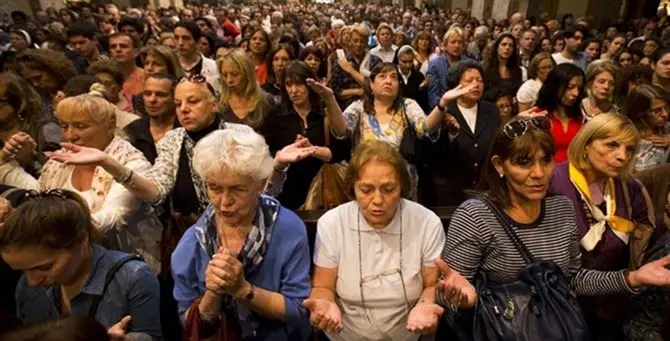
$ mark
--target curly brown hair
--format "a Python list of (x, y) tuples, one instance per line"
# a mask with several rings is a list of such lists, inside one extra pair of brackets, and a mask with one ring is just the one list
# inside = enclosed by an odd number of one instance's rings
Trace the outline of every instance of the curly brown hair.
[(62, 88), (69, 79), (77, 75), (77, 71), (72, 61), (65, 56), (62, 52), (55, 51), (48, 49), (28, 49), (18, 55), (16, 60), (19, 70), (26, 68), (42, 70), (50, 74), (58, 83), (58, 87)]
[(42, 138), (41, 130), (45, 114), (39, 94), (36, 91), (27, 81), (18, 75), (12, 72), (0, 73), (0, 98), (6, 99), (12, 107), (19, 121), (22, 122), (22, 130), (29, 134), (38, 144), (38, 149), (42, 150), (46, 147)]

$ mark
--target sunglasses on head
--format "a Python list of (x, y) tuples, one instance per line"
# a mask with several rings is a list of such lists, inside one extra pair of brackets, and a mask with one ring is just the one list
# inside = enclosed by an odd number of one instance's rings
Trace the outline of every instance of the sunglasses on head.
[(503, 128), (503, 131), (509, 139), (513, 140), (527, 133), (531, 125), (538, 129), (549, 132), (551, 128), (551, 121), (547, 117), (541, 116), (537, 116), (527, 119), (519, 119), (521, 118), (514, 119), (506, 123)]
[(210, 92), (213, 96), (216, 96), (216, 92), (212, 85), (208, 83), (206, 78), (203, 75), (199, 74), (194, 74), (190, 75), (187, 75), (179, 79), (178, 83), (191, 82), (191, 83), (200, 84), (206, 84), (207, 87)]

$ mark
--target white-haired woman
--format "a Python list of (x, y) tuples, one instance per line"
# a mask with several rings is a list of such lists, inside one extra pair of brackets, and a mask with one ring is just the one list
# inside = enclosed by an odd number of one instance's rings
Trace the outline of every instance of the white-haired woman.
[(304, 224), (297, 215), (282, 206), (277, 200), (262, 194), (266, 183), (273, 172), (273, 161), (263, 137), (250, 130), (227, 130), (215, 132), (202, 139), (195, 147), (193, 159), (194, 170), (204, 180), (210, 204), (194, 226), (187, 230), (172, 255), (172, 270), (175, 281), (174, 295), (188, 334), (202, 339), (212, 337), (216, 340), (223, 340), (232, 334), (242, 339), (267, 340), (307, 340), (311, 334), (307, 312), (301, 303), (310, 293), (310, 266), (308, 241)]
[[(108, 247), (130, 253), (140, 254), (156, 273), (160, 268), (160, 250), (157, 242), (161, 239), (162, 226), (151, 206), (123, 187), (122, 183), (101, 167), (63, 163), (52, 159), (46, 162), (42, 168), (40, 179), (34, 179), (22, 170), (15, 161), (8, 162), (21, 146), (16, 144), (25, 133), (19, 133), (10, 139), (0, 152), (0, 178), (6, 184), (27, 189), (67, 189), (80, 195), (88, 205), (95, 223), (104, 238), (104, 244)], [(99, 96), (86, 94), (63, 99), (56, 108), (56, 116), (61, 125), (63, 141), (74, 146), (91, 149), (111, 156), (123, 167), (136, 174), (146, 174), (151, 166), (144, 156), (127, 141), (115, 135), (116, 123), (116, 107)]]

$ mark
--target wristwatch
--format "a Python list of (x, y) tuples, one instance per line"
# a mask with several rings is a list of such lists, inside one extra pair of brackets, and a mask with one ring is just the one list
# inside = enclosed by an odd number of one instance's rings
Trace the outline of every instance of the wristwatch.
[(245, 295), (245, 299), (246, 301), (250, 301), (253, 300), (254, 296), (255, 296), (254, 291), (254, 287), (251, 283), (250, 286), (250, 288), (248, 293)]

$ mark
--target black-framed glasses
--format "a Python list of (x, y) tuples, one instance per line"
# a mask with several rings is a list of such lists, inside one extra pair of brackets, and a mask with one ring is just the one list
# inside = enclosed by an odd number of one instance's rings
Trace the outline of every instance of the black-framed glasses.
[(205, 84), (210, 92), (213, 96), (216, 96), (216, 92), (212, 85), (211, 84), (207, 82), (207, 80), (203, 75), (199, 74), (189, 74), (191, 75), (187, 75), (180, 78), (177, 83), (192, 82), (190, 83), (201, 84)]
[(537, 116), (527, 119), (514, 119), (505, 124), (502, 130), (509, 139), (513, 140), (527, 133), (531, 125), (538, 129), (549, 132), (551, 128), (551, 122), (548, 117), (541, 116)]

